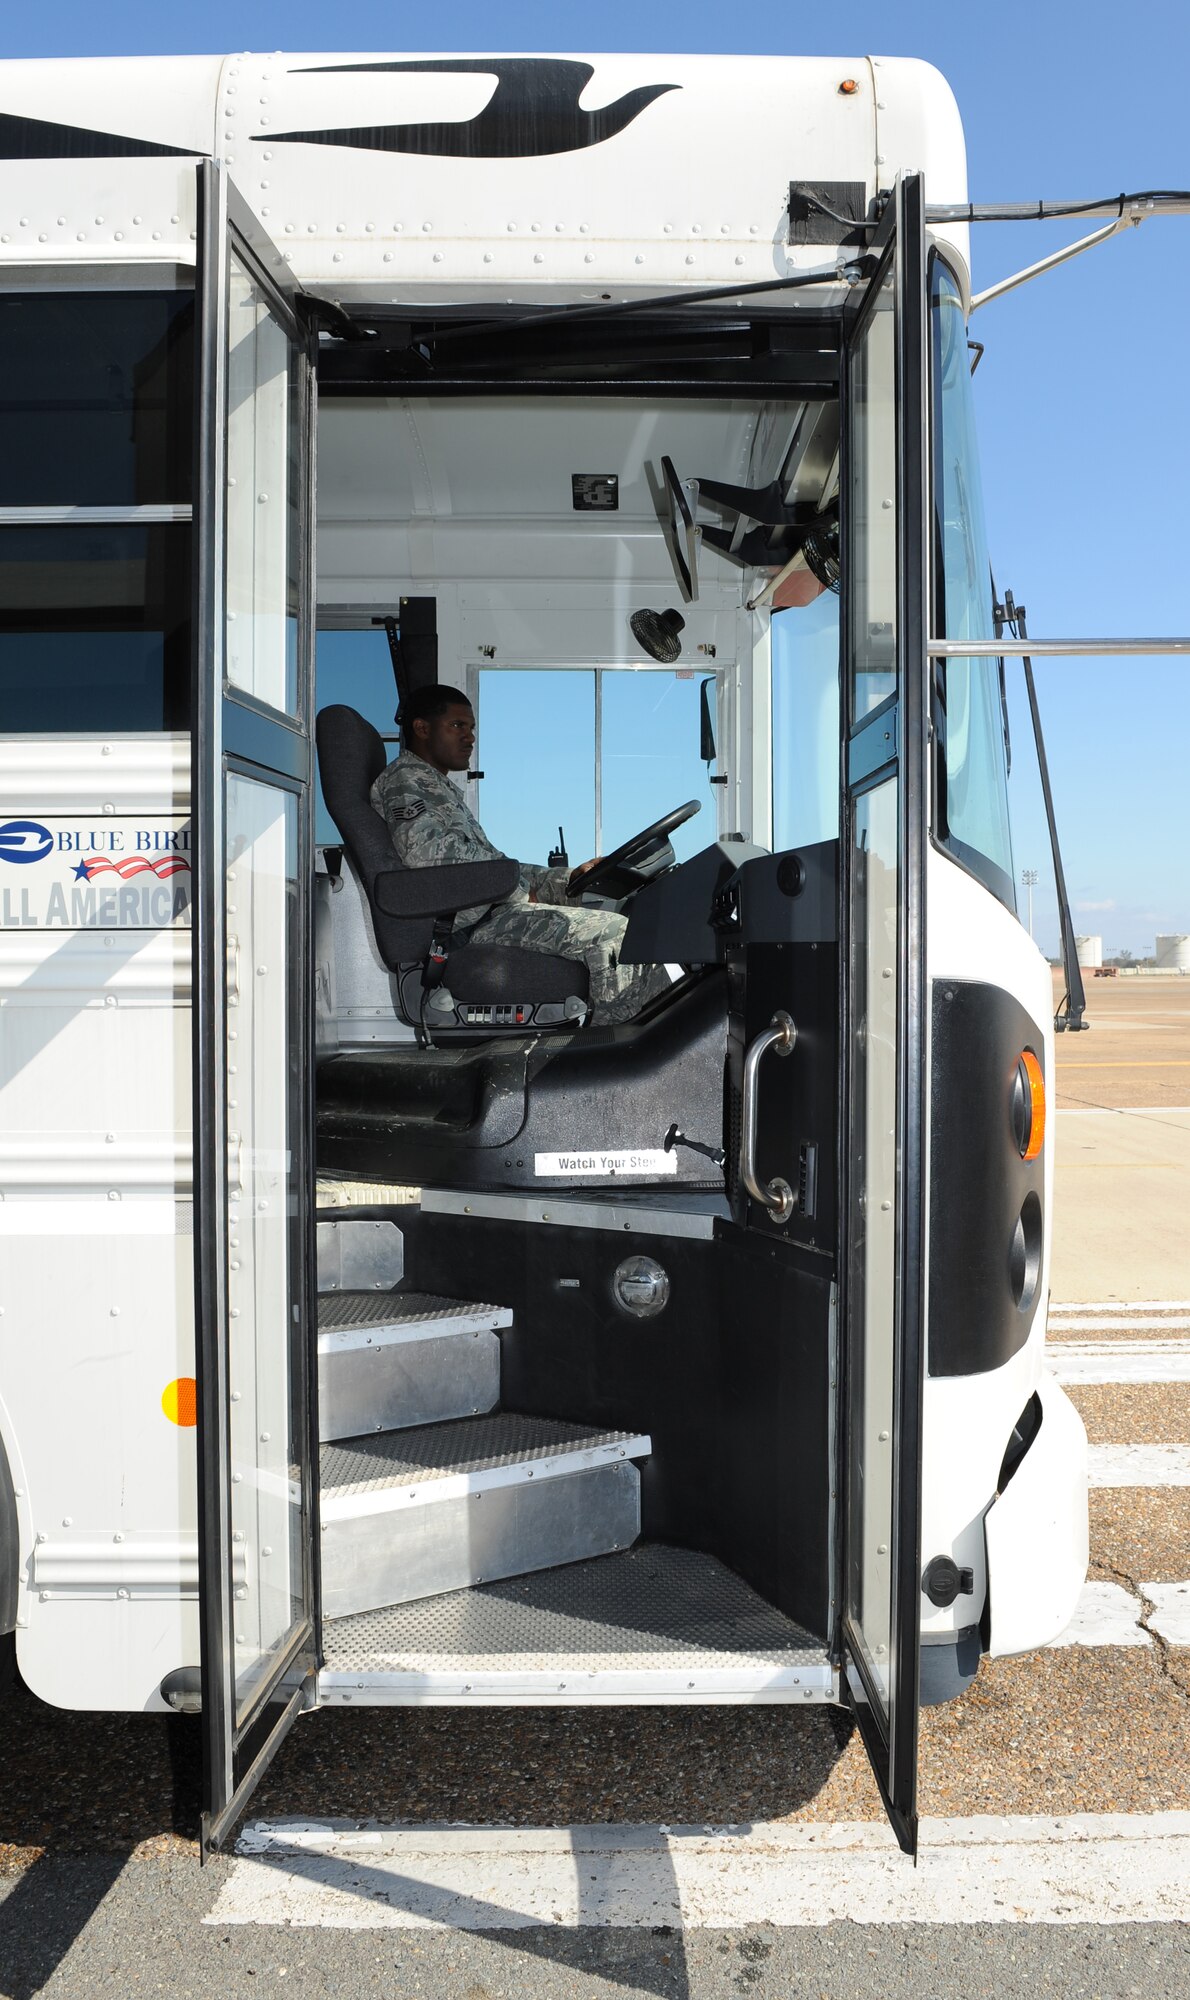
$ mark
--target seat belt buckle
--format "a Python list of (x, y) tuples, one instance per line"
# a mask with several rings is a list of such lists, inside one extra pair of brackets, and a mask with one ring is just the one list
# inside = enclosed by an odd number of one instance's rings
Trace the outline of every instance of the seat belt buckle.
[(422, 984), (425, 991), (440, 985), (445, 975), (449, 955), (453, 918), (439, 919), (434, 920), (429, 949), (423, 971)]

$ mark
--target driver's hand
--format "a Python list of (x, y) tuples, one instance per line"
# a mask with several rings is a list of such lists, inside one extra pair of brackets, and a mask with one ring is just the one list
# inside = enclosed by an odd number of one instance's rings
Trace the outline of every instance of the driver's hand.
[(581, 893), (582, 884), (585, 878), (595, 866), (601, 857), (597, 855), (574, 867), (568, 879), (567, 888), (568, 897)]

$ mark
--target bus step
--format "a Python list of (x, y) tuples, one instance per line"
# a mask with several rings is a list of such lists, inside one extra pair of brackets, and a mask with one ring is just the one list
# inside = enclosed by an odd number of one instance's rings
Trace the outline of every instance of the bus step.
[(648, 1436), (507, 1412), (324, 1445), (321, 1454), (322, 1585), (324, 1614), (334, 1618), (448, 1592), (478, 1583), (538, 1571), (627, 1548), (640, 1532), (639, 1476), (633, 1461), (650, 1453)]
[(496, 1329), (510, 1325), (513, 1313), (506, 1308), (412, 1292), (345, 1292), (319, 1295), (318, 1306), (319, 1422), (322, 1442), (476, 1415), (491, 1410), (499, 1399), (500, 1351)]

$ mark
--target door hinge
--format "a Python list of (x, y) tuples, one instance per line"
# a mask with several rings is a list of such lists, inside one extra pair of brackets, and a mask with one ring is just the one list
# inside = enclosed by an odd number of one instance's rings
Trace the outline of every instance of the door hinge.
[(294, 300), (294, 310), (308, 332), (326, 332), (334, 338), (348, 342), (372, 341), (378, 338), (377, 329), (354, 319), (339, 303), (302, 290)]

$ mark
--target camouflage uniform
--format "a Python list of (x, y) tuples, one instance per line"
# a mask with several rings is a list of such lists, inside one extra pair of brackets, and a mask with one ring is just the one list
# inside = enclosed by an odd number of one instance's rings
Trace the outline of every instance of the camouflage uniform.
[[(661, 966), (621, 967), (617, 958), (628, 920), (616, 912), (567, 906), (568, 869), (519, 864), (518, 887), (499, 904), (462, 909), (455, 918), (455, 941), (514, 946), (586, 963), (594, 1021), (608, 1023), (632, 1018), (651, 996), (667, 988), (668, 978)], [(457, 784), (426, 760), (407, 751), (386, 767), (372, 787), (371, 804), (385, 818), (399, 861), (414, 868), (504, 858), (485, 835)]]

